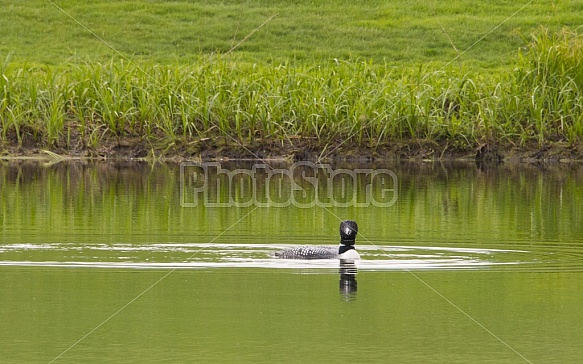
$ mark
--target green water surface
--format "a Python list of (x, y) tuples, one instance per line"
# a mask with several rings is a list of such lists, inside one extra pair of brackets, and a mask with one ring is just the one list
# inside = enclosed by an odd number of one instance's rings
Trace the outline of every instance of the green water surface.
[[(189, 186), (178, 165), (119, 162), (73, 162), (50, 164), (39, 162), (5, 162), (0, 168), (0, 363), (259, 362), (488, 363), (576, 363), (583, 357), (583, 168), (579, 166), (496, 166), (423, 164), (330, 166), (331, 169), (386, 169), (394, 173), (395, 202), (384, 206), (278, 207), (232, 207), (184, 206), (184, 188)], [(339, 220), (351, 218), (360, 224), (357, 245), (362, 257), (349, 276), (349, 293), (338, 261), (280, 261), (271, 255), (278, 249), (300, 245), (337, 244)], [(218, 196), (240, 196), (242, 189), (217, 187)], [(228, 170), (253, 168), (251, 163), (223, 165)], [(357, 184), (354, 192), (362, 199), (364, 193)]]

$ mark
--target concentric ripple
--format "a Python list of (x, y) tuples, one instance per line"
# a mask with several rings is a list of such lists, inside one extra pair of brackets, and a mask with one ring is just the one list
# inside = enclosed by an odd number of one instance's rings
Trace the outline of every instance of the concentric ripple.
[[(281, 249), (293, 247), (298, 245), (250, 244), (189, 244), (167, 243), (131, 244), (110, 244), (79, 245), (73, 244), (12, 244), (0, 245), (0, 265), (7, 266), (93, 268), (148, 269), (188, 269), (241, 267), (258, 268), (298, 268), (305, 269), (338, 268), (338, 260), (287, 260), (274, 258), (272, 254)], [(360, 245), (359, 250), (362, 259), (356, 263), (359, 270), (380, 271), (405, 270), (472, 269), (507, 269), (519, 265), (523, 267), (541, 264), (541, 259), (525, 250), (485, 249), (449, 247), (407, 246), (384, 246)]]

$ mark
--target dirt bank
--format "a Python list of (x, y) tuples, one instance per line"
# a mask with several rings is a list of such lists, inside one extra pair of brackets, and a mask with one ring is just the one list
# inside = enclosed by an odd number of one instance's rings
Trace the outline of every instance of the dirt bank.
[(473, 147), (460, 148), (449, 143), (424, 140), (416, 140), (376, 143), (360, 143), (338, 140), (324, 142), (309, 138), (294, 137), (284, 140), (265, 140), (239, 141), (222, 136), (214, 138), (204, 138), (199, 140), (175, 141), (171, 143), (162, 141), (152, 141), (136, 137), (103, 139), (98, 146), (87, 146), (82, 143), (76, 143), (74, 147), (53, 146), (49, 147), (23, 141), (20, 146), (14, 141), (3, 141), (0, 145), (0, 158), (34, 158), (38, 157), (51, 158), (124, 159), (147, 159), (181, 161), (186, 160), (208, 161), (213, 160), (262, 159), (284, 159), (294, 161), (304, 160), (325, 162), (330, 161), (366, 161), (435, 160), (472, 160), (490, 163), (567, 163), (583, 161), (583, 146), (570, 144), (563, 142), (550, 142), (543, 145), (535, 144), (520, 146), (508, 144), (488, 143)]

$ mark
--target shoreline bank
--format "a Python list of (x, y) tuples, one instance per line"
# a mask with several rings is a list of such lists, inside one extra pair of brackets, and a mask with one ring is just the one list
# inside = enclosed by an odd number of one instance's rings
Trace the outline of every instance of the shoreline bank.
[(433, 162), (442, 161), (472, 161), (492, 164), (505, 163), (583, 163), (583, 145), (563, 142), (549, 142), (543, 145), (534, 144), (520, 146), (498, 143), (485, 143), (471, 148), (467, 147), (460, 148), (447, 142), (438, 142), (427, 140), (414, 140), (362, 143), (347, 142), (341, 140), (325, 143), (307, 138), (296, 137), (285, 140), (257, 140), (249, 142), (234, 141), (227, 138), (205, 138), (166, 145), (136, 137), (106, 140), (96, 147), (79, 146), (75, 148), (49, 147), (33, 144), (18, 145), (13, 143), (5, 143), (0, 146), (0, 160), (23, 159), (36, 159), (135, 160), (180, 162), (185, 161), (227, 161), (250, 160), (310, 161), (319, 163), (340, 162), (358, 162), (362, 163), (384, 161), (394, 162), (405, 161)]

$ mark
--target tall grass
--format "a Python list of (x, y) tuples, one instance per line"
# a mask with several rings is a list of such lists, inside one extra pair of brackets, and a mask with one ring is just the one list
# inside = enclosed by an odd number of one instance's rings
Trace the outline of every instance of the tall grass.
[(200, 58), (194, 66), (139, 65), (123, 61), (54, 67), (16, 67), (5, 61), (0, 70), (0, 128), (3, 141), (31, 139), (39, 145), (69, 147), (75, 142), (95, 147), (103, 137), (124, 137), (139, 136), (168, 143), (220, 136), (243, 143), (261, 139), (286, 139), (297, 136), (308, 137), (324, 143), (344, 140), (371, 145), (392, 141), (427, 139), (461, 148), (472, 147), (479, 143), (495, 140), (510, 143), (546, 142), (553, 139), (579, 143), (583, 135), (583, 66), (583, 41), (581, 36), (567, 29), (553, 34), (543, 30), (534, 36), (527, 49), (517, 57), (516, 70), (481, 73), (465, 71), (459, 68), (441, 69), (430, 65), (417, 68), (403, 68), (363, 61), (345, 62), (336, 60), (317, 65), (239, 65), (217, 58)]
[(583, 36), (567, 29), (553, 33), (543, 29), (533, 37), (529, 49), (520, 57), (523, 67), (519, 70), (517, 83), (525, 93), (524, 97), (531, 98), (524, 118), (534, 120), (534, 128), (540, 142), (549, 136), (565, 136), (570, 142), (580, 139), (583, 132)]

